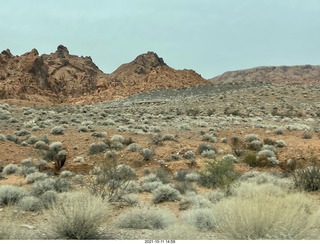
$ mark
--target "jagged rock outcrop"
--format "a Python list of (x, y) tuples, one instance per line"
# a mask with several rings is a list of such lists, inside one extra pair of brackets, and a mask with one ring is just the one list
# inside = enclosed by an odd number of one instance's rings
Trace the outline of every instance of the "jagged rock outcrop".
[(210, 79), (211, 82), (215, 83), (246, 82), (265, 82), (283, 84), (320, 84), (320, 66), (310, 65), (301, 65), (299, 66), (265, 66), (248, 69), (233, 71), (226, 72), (219, 76)]
[(208, 83), (208, 81), (192, 70), (176, 70), (170, 67), (154, 52), (150, 52), (140, 55), (132, 62), (122, 65), (111, 74), (105, 74), (95, 65), (90, 57), (80, 57), (75, 55), (71, 55), (65, 46), (59, 45), (55, 53), (47, 54), (40, 55), (36, 49), (20, 56), (13, 56), (9, 50), (3, 51), (0, 55), (0, 99), (23, 99), (37, 101), (50, 101), (53, 103), (91, 103), (122, 98), (136, 93), (149, 91), (160, 88), (178, 88)]

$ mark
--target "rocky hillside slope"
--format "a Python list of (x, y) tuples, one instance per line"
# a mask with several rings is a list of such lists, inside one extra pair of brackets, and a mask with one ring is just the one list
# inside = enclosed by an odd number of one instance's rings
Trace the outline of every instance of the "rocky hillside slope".
[(264, 82), (282, 84), (320, 84), (320, 66), (306, 65), (302, 65), (300, 66), (266, 66), (247, 69), (235, 71), (230, 71), (222, 74), (209, 80), (214, 83), (218, 83), (243, 82)]
[(192, 70), (176, 70), (166, 65), (161, 57), (160, 59), (157, 54), (150, 52), (140, 55), (133, 61), (129, 63), (121, 65), (117, 70), (110, 74), (105, 74), (95, 65), (90, 57), (81, 57), (69, 54), (68, 49), (62, 45), (58, 45), (57, 51), (48, 55), (44, 54), (40, 56), (36, 49), (20, 56), (13, 56), (8, 48), (0, 54), (0, 99), (19, 99), (47, 103), (71, 103), (75, 104), (99, 102), (122, 98), (136, 93), (149, 91), (159, 88), (178, 88), (195, 85), (209, 83), (208, 81)]

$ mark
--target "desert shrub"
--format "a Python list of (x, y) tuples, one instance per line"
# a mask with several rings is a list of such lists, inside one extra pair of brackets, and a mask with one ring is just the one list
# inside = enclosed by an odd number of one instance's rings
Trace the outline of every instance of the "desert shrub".
[(283, 134), (283, 129), (279, 128), (278, 128), (274, 130), (274, 133), (278, 135), (281, 134)]
[(227, 138), (221, 138), (220, 142), (223, 143), (227, 143), (228, 142)]
[(207, 199), (211, 202), (215, 204), (216, 203), (222, 200), (226, 197), (226, 194), (223, 192), (219, 190), (217, 190), (219, 191), (215, 190), (210, 192), (207, 194)]
[(173, 175), (174, 179), (181, 182), (186, 181), (186, 175), (190, 173), (190, 170), (180, 170), (176, 171)]
[(272, 139), (268, 138), (264, 138), (263, 142), (264, 142), (265, 145), (274, 145), (275, 143), (276, 142)]
[(221, 160), (217, 162), (215, 161), (207, 161), (206, 163), (204, 172), (198, 172), (200, 173), (200, 177), (198, 181), (198, 183), (202, 186), (208, 187), (209, 188), (218, 187), (229, 186), (233, 181), (237, 179), (238, 175), (238, 174), (234, 169), (234, 165), (232, 161), (230, 160)]
[(47, 177), (48, 179), (48, 175), (44, 173), (38, 172), (34, 172), (32, 173), (28, 175), (27, 175), (26, 179), (26, 183), (29, 184), (31, 184), (37, 181), (46, 179)]
[(120, 186), (120, 190), (121, 192), (120, 194), (121, 196), (127, 194), (139, 193), (140, 188), (138, 184), (134, 181), (129, 181), (128, 184)]
[(46, 160), (42, 159), (38, 159), (37, 161), (37, 165), (40, 171), (44, 169), (45, 169), (47, 162)]
[(202, 137), (202, 141), (207, 141), (213, 143), (217, 142), (216, 141), (215, 137), (211, 135), (205, 135)]
[(167, 184), (171, 182), (171, 178), (169, 173), (165, 168), (159, 167), (161, 168), (157, 168), (154, 173), (155, 173), (156, 176), (163, 184)]
[(242, 239), (310, 239), (319, 238), (319, 221), (315, 220), (319, 217), (319, 207), (311, 200), (300, 193), (290, 193), (272, 184), (266, 184), (258, 185), (252, 182), (250, 186), (247, 184), (237, 189), (245, 194), (227, 198), (217, 203), (213, 209), (217, 223), (217, 231), (222, 234), (222, 238), (239, 240)]
[(16, 136), (12, 135), (8, 134), (10, 135), (6, 135), (6, 140), (13, 142), (16, 142), (17, 140)]
[(318, 167), (314, 166), (308, 166), (307, 168), (303, 169), (296, 170), (294, 173), (294, 182), (296, 187), (302, 189), (306, 191), (316, 191), (320, 189), (320, 170)]
[(187, 159), (195, 158), (195, 153), (193, 151), (189, 150), (187, 151), (183, 154), (183, 156), (186, 160)]
[(191, 209), (182, 215), (182, 219), (188, 223), (189, 224), (195, 227), (200, 231), (205, 231), (214, 230), (216, 226), (216, 221), (212, 209)]
[(48, 150), (49, 148), (47, 144), (43, 141), (37, 141), (34, 146), (36, 149), (44, 150)]
[(0, 141), (5, 141), (6, 140), (6, 136), (2, 134), (0, 134)]
[(125, 194), (127, 195), (123, 195), (121, 198), (122, 202), (129, 206), (134, 206), (138, 204), (139, 202), (139, 196), (136, 194)]
[(30, 158), (26, 159), (24, 159), (21, 161), (21, 165), (27, 167), (31, 167), (35, 166), (32, 159)]
[(0, 160), (0, 172), (1, 174), (4, 168), (3, 164), (2, 164)]
[(155, 182), (160, 182), (160, 180), (155, 174), (151, 173), (152, 174), (148, 174), (148, 175), (141, 178), (140, 181), (140, 185), (142, 185), (146, 183)]
[(198, 208), (208, 208), (212, 207), (212, 203), (207, 199), (198, 194), (194, 191), (188, 191), (190, 192), (186, 192), (183, 201), (178, 205), (180, 205), (180, 209), (187, 209), (183, 206), (191, 207), (195, 209)]
[(16, 207), (21, 210), (26, 211), (34, 212), (38, 211), (42, 209), (42, 203), (40, 199), (36, 197), (32, 196), (25, 196), (17, 203)]
[(51, 190), (55, 190), (55, 180), (50, 178), (47, 178), (42, 180), (36, 181), (35, 181), (29, 190), (30, 195), (35, 196), (37, 197), (41, 195), (45, 192)]
[(132, 152), (136, 152), (142, 149), (140, 145), (136, 143), (132, 143), (128, 146), (128, 150)]
[(79, 157), (74, 158), (73, 161), (74, 162), (84, 163), (85, 161), (83, 157), (77, 156)]
[(111, 139), (111, 142), (119, 142), (123, 144), (125, 140), (123, 136), (119, 135), (113, 135)]
[(73, 190), (74, 188), (70, 181), (68, 179), (64, 178), (57, 178), (54, 183), (54, 190), (58, 192), (67, 192)]
[(35, 172), (38, 172), (38, 170), (35, 166), (29, 167), (31, 166), (23, 166), (19, 168), (18, 173), (18, 174), (23, 176), (26, 177), (26, 176)]
[(123, 144), (119, 141), (113, 141), (112, 143), (111, 141), (110, 148), (118, 149), (122, 149), (123, 148)]
[(38, 140), (36, 136), (31, 136), (27, 139), (27, 143), (31, 145), (35, 144)]
[(148, 168), (144, 168), (143, 171), (142, 171), (145, 176), (151, 174), (151, 170)]
[(66, 170), (65, 170), (61, 172), (59, 176), (60, 177), (65, 178), (69, 178), (74, 176), (75, 174), (76, 173)]
[(169, 159), (166, 160), (170, 161), (176, 161), (181, 160), (181, 158), (179, 154), (177, 153), (173, 153), (171, 154)]
[(216, 154), (214, 150), (204, 150), (201, 154), (202, 157), (211, 158), (209, 159), (214, 159), (216, 156)]
[(118, 153), (114, 150), (107, 150), (105, 154), (103, 155), (107, 158), (112, 159), (117, 159), (118, 155)]
[(255, 141), (250, 141), (252, 142), (248, 143), (248, 148), (252, 150), (258, 151), (261, 150), (262, 146), (262, 142), (259, 140), (253, 140)]
[(13, 133), (17, 136), (25, 136), (30, 134), (30, 131), (23, 129), (15, 132)]
[(167, 201), (178, 201), (181, 199), (179, 191), (178, 191), (170, 186), (168, 185), (162, 185), (164, 186), (160, 186), (153, 191), (152, 194), (153, 194), (152, 201), (154, 203), (159, 203)]
[(95, 137), (102, 138), (107, 137), (107, 133), (105, 132), (94, 132), (90, 134), (90, 136)]
[(163, 136), (162, 139), (164, 141), (176, 141), (175, 136), (172, 134), (167, 134)]
[(117, 221), (117, 225), (121, 228), (147, 229), (164, 229), (168, 227), (176, 222), (176, 218), (172, 212), (167, 210), (149, 206), (143, 205), (126, 211), (118, 217)]
[(265, 155), (258, 155), (257, 160), (257, 166), (260, 167), (265, 167), (270, 166), (269, 158)]
[(186, 123), (178, 125), (178, 129), (180, 130), (184, 130), (189, 131), (191, 130), (191, 127), (187, 124)]
[(105, 143), (101, 142), (97, 143), (94, 143), (90, 144), (90, 146), (88, 154), (89, 155), (101, 153), (106, 150), (107, 147)]
[(78, 131), (79, 132), (88, 132), (89, 130), (87, 126), (79, 126)]
[(50, 233), (49, 235), (53, 238), (62, 239), (76, 239), (80, 240), (93, 239), (100, 239), (104, 237), (101, 231), (100, 227), (108, 218), (108, 207), (106, 203), (101, 200), (103, 199), (82, 193), (73, 193), (62, 199), (58, 199), (57, 203), (51, 206), (49, 210), (45, 214), (47, 220), (47, 227)]
[(249, 135), (245, 135), (244, 140), (246, 143), (249, 143), (256, 140), (260, 140), (257, 135), (253, 134), (247, 134)]
[(259, 152), (258, 153), (259, 156), (267, 156), (268, 158), (275, 157), (276, 157), (275, 153), (273, 153), (275, 152), (268, 149), (265, 149)]
[(52, 128), (50, 132), (51, 134), (56, 135), (63, 135), (64, 133), (64, 128), (60, 126), (56, 126)]
[(312, 135), (310, 134), (303, 134), (302, 138), (305, 139), (312, 139)]
[(146, 149), (142, 149), (140, 152), (141, 155), (143, 156), (144, 160), (148, 160), (152, 158), (155, 154), (154, 151), (148, 148), (144, 148)]
[(7, 175), (16, 173), (17, 171), (18, 173), (19, 167), (17, 165), (13, 164), (10, 164), (6, 166), (3, 168), (3, 174)]
[(52, 151), (58, 153), (58, 151), (60, 151), (62, 147), (62, 143), (60, 142), (54, 142), (50, 144), (49, 147), (49, 151)]
[(227, 154), (221, 158), (221, 161), (225, 162), (229, 162), (236, 163), (238, 162), (238, 159), (233, 155), (231, 154)]
[(15, 204), (21, 199), (27, 195), (27, 192), (22, 188), (14, 186), (8, 185), (1, 185), (0, 188), (0, 206), (5, 206), (11, 204)]
[(43, 135), (40, 137), (40, 141), (42, 141), (46, 143), (47, 145), (50, 141), (50, 139), (48, 135)]
[(146, 192), (152, 192), (159, 187), (163, 185), (163, 184), (160, 180), (158, 181), (150, 182), (146, 182), (141, 184), (141, 191)]
[(192, 183), (188, 182), (180, 182), (174, 185), (174, 189), (178, 190), (180, 194), (184, 195), (185, 193), (190, 192), (197, 192), (196, 188), (194, 187)]
[(272, 151), (272, 152), (276, 153), (276, 149), (275, 146), (271, 145), (263, 145), (263, 148), (262, 146), (261, 151), (266, 150)]
[(57, 199), (57, 194), (59, 194), (55, 191), (53, 190), (49, 190), (45, 192), (40, 196), (40, 199), (42, 203), (43, 208), (47, 209), (51, 207), (52, 205), (56, 203)]
[(122, 164), (117, 166), (117, 158), (105, 158), (97, 162), (97, 167), (90, 171), (90, 177), (87, 182), (82, 182), (83, 186), (89, 190), (93, 195), (99, 196), (103, 199), (108, 199), (109, 202), (116, 201), (121, 198), (121, 194), (128, 186), (132, 180), (136, 179), (136, 174), (134, 170), (130, 166)]
[(282, 140), (277, 140), (275, 143), (276, 147), (280, 147), (281, 148), (286, 146), (286, 143)]
[(257, 166), (257, 154), (254, 152), (248, 152), (245, 157), (244, 159), (245, 163), (246, 163), (250, 166), (253, 167)]
[(207, 151), (211, 150), (216, 152), (216, 150), (213, 146), (205, 144), (200, 144), (198, 148), (198, 151), (201, 155), (203, 151)]
[(200, 178), (200, 174), (195, 172), (192, 172), (190, 173), (185, 176), (185, 180), (189, 182), (197, 182)]

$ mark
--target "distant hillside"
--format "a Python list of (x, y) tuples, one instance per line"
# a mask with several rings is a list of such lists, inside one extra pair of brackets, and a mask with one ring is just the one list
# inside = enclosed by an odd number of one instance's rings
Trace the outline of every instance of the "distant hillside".
[(320, 84), (320, 66), (304, 65), (299, 66), (265, 66), (235, 71), (230, 71), (224, 73), (209, 80), (214, 83), (218, 83), (243, 82), (264, 82), (284, 84)]

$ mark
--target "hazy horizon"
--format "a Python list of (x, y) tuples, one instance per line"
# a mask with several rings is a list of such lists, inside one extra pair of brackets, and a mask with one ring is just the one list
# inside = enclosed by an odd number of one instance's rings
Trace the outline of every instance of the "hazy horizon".
[(111, 73), (122, 64), (130, 62), (139, 55), (148, 51), (154, 51), (170, 66), (176, 69), (193, 69), (205, 78), (209, 79), (228, 71), (264, 66), (319, 64), (320, 48), (318, 42), (320, 35), (319, 31), (320, 23), (318, 14), (320, 10), (320, 1), (312, 0), (305, 1), (265, 0), (258, 1), (252, 0), (200, 0), (196, 1), (186, 0), (165, 1), (129, 0), (108, 1), (96, 0), (88, 1), (76, 0), (64, 1), (60, 0), (52, 1), (28, 0), (24, 1), (14, 0), (8, 1), (0, 0), (2, 10), (0, 14), (0, 32), (2, 36), (0, 44), (0, 50), (10, 49), (13, 55), (20, 55), (36, 48), (40, 54), (51, 54), (61, 44), (67, 47), (70, 53), (79, 56), (91, 56), (95, 64), (105, 73)]

